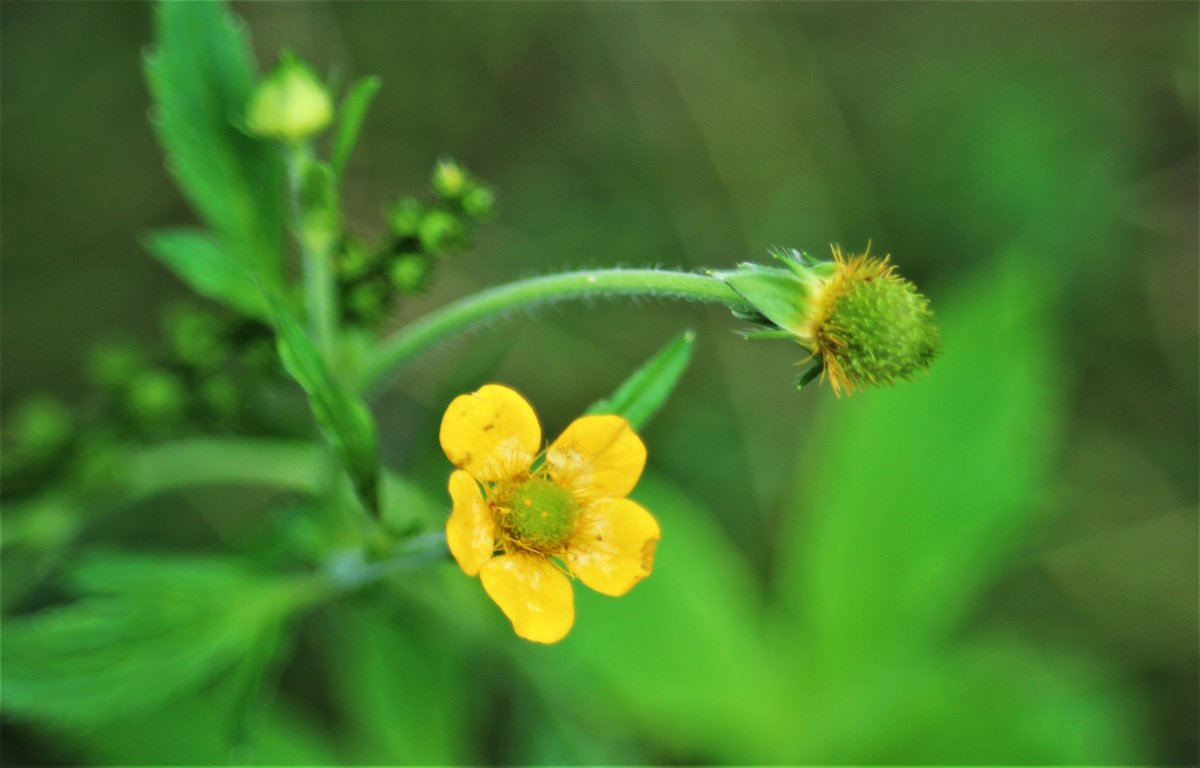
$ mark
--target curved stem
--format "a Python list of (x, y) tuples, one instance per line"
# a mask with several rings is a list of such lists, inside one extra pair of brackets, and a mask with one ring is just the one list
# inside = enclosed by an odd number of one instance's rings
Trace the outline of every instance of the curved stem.
[(402, 328), (383, 340), (363, 366), (356, 382), (360, 391), (374, 391), (386, 384), (389, 378), (423, 352), (442, 341), (487, 320), (515, 311), (572, 299), (618, 296), (649, 296), (735, 305), (743, 303), (742, 299), (720, 280), (703, 274), (650, 269), (605, 269), (573, 272), (526, 279), (482, 291), (459, 300), (429, 314)]

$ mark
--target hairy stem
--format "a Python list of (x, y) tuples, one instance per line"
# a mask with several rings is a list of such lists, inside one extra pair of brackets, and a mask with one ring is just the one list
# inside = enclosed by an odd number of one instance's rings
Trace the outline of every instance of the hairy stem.
[(490, 319), (516, 311), (567, 300), (616, 296), (647, 296), (735, 305), (743, 304), (743, 300), (720, 280), (703, 274), (649, 269), (606, 269), (573, 272), (526, 279), (488, 289), (461, 299), (429, 314), (400, 329), (384, 340), (364, 363), (356, 382), (360, 391), (373, 392), (384, 386), (390, 378), (423, 352), (443, 341)]
[(311, 161), (311, 145), (301, 145), (287, 149), (285, 153), (294, 223), (294, 234), (302, 256), (304, 287), (309, 329), (326, 364), (333, 364), (336, 360), (337, 320), (338, 314), (336, 285), (329, 248), (324, 242), (317, 242), (310, 238), (304, 220), (303, 186), (305, 169)]

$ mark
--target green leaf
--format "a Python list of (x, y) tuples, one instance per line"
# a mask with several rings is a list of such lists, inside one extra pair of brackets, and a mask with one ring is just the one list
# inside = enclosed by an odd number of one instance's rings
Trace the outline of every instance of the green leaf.
[(469, 645), (422, 622), (407, 621), (411, 608), (394, 605), (394, 596), (386, 596), (390, 607), (368, 604), (339, 606), (329, 627), (334, 634), (326, 638), (330, 668), (330, 695), (356, 751), (355, 762), (378, 765), (459, 765), (476, 761), (479, 756), (470, 751), (472, 743), (470, 725), (474, 704), (472, 697), (463, 695), (477, 679), (471, 664)]
[(318, 595), (310, 582), (257, 574), (232, 561), (212, 557), (112, 554), (91, 558), (74, 572), (71, 583), (80, 600), (27, 617), (7, 620), (3, 632), (2, 661), (3, 709), (14, 716), (66, 723), (95, 723), (152, 708), (201, 685), (236, 662), (288, 617)]
[(902, 387), (865, 393), (848, 400), (831, 402), (814, 430), (797, 482), (796, 509), (782, 542), (783, 592), (799, 620), (796, 631), (811, 647), (813, 665), (829, 676), (857, 675), (893, 657), (921, 651), (953, 629), (1026, 531), (1043, 504), (1047, 468), (1051, 466), (1061, 424), (1059, 385), (1053, 358), (1054, 327), (1044, 312), (1046, 286), (1031, 288), (1018, 263), (984, 276), (944, 307), (945, 353), (924, 377)]
[(351, 87), (341, 106), (338, 124), (334, 138), (331, 153), (332, 167), (337, 177), (341, 176), (356, 145), (367, 112), (381, 84), (379, 77), (371, 76), (360, 80)]
[(688, 330), (672, 340), (621, 384), (611, 397), (594, 403), (588, 410), (587, 414), (615, 414), (625, 417), (634, 430), (638, 430), (654, 416), (667, 401), (690, 362), (694, 351), (695, 341), (695, 331)]
[(144, 242), (146, 248), (160, 261), (168, 267), (185, 283), (196, 292), (213, 300), (224, 303), (246, 315), (257, 318), (265, 318), (267, 313), (261, 292), (254, 283), (246, 267), (212, 236), (197, 230), (168, 230), (151, 234)]
[(182, 190), (204, 221), (213, 229), (230, 255), (273, 287), (283, 284), (283, 244), (284, 230), (283, 165), (276, 146), (248, 137), (235, 124), (244, 112), (256, 76), (249, 45), (240, 22), (226, 12), (223, 3), (201, 0), (193, 2), (161, 2), (156, 11), (156, 48), (146, 56), (145, 69), (154, 100), (153, 123), (167, 155), (167, 162)]
[(651, 575), (617, 600), (580, 588), (576, 590), (576, 623), (569, 636), (557, 646), (528, 648), (530, 670), (541, 677), (542, 687), (569, 700), (557, 703), (560, 708), (586, 707), (596, 716), (619, 717), (659, 743), (688, 744), (689, 754), (706, 756), (712, 762), (772, 763), (780, 738), (790, 738), (793, 712), (784, 706), (786, 684), (772, 655), (773, 645), (761, 596), (747, 562), (707, 511), (664, 482), (650, 474), (641, 480), (633, 496), (659, 519), (663, 533)]
[(379, 511), (379, 472), (377, 442), (374, 421), (364, 401), (334, 378), (312, 341), (280, 299), (268, 294), (268, 304), (276, 327), (278, 351), (284, 367), (306, 393), (315, 418), (350, 478), (357, 494), (372, 513)]
[(79, 765), (172, 766), (202, 765), (327, 766), (344, 764), (329, 729), (290, 705), (283, 697), (273, 697), (257, 704), (253, 727), (239, 740), (233, 730), (242, 693), (232, 675), (224, 675), (203, 689), (171, 701), (170, 705), (108, 722), (99, 728), (58, 727), (50, 731), (55, 755), (67, 755), (76, 759), (68, 762)]

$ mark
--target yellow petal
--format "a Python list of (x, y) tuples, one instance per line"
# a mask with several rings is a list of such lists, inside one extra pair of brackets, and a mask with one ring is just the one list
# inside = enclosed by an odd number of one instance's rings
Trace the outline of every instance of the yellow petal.
[(565, 559), (574, 574), (593, 590), (607, 595), (618, 596), (626, 593), (639, 581), (651, 573), (656, 545), (660, 538), (660, 527), (652, 515), (639, 505), (627, 499), (604, 499), (584, 510), (581, 516), (579, 527), (569, 543)]
[(491, 482), (509, 479), (526, 471), (541, 446), (541, 429), (533, 408), (515, 391), (499, 385), (486, 385), (476, 392), (455, 398), (445, 412), (440, 430), (440, 439), (444, 452), (454, 465), (468, 472), (479, 480)]
[(574, 620), (573, 593), (569, 580), (549, 559), (532, 555), (517, 553), (490, 559), (480, 570), (480, 578), (487, 593), (511, 621), (516, 635), (535, 642), (553, 643), (563, 638), (571, 628)]
[(645, 446), (624, 418), (613, 415), (583, 416), (574, 421), (548, 449), (546, 457), (547, 466), (554, 480), (570, 490), (582, 500), (625, 496), (634, 488), (644, 468), (646, 457)]
[(453, 504), (453, 509), (446, 526), (447, 545), (463, 571), (470, 576), (478, 575), (481, 565), (492, 557), (495, 547), (495, 524), (490, 509), (480, 493), (477, 483), (468, 472), (460, 470), (452, 473), (449, 482), (449, 490)]

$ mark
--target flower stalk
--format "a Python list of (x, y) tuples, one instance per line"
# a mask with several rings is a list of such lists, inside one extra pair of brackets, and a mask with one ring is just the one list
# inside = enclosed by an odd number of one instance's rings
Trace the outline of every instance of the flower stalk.
[(515, 312), (569, 300), (623, 296), (647, 296), (739, 306), (745, 301), (719, 279), (704, 274), (654, 269), (604, 269), (572, 272), (525, 279), (488, 289), (461, 299), (429, 314), (398, 330), (382, 341), (364, 364), (357, 381), (359, 390), (370, 393), (380, 390), (395, 375), (425, 351), (450, 338), (489, 320)]

